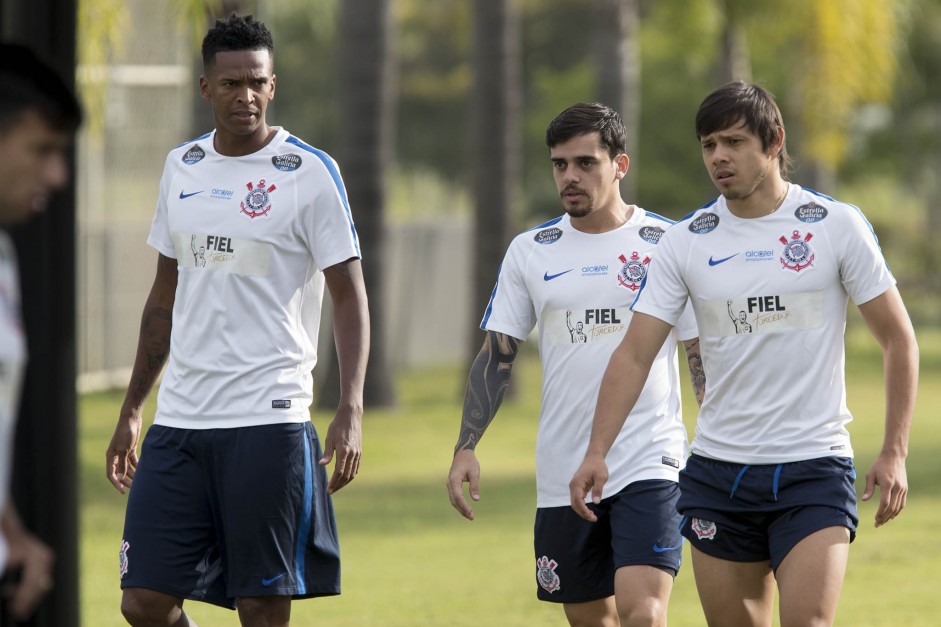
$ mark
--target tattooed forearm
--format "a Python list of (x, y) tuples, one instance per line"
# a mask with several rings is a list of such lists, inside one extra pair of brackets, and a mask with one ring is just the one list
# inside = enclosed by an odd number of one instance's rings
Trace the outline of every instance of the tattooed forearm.
[(690, 374), (692, 387), (697, 403), (701, 406), (704, 398), (706, 381), (700, 349), (700, 343), (698, 338), (683, 342), (687, 358)]
[(135, 399), (142, 402), (150, 391), (166, 360), (169, 350), (172, 325), (172, 314), (170, 310), (162, 307), (154, 307), (145, 311), (142, 320), (138, 353), (129, 390), (133, 394)]
[(472, 365), (466, 386), (461, 428), (455, 451), (475, 449), (484, 432), (492, 421), (505, 396), (509, 382), (513, 363), (518, 353), (520, 341), (508, 335), (488, 331), (484, 345)]

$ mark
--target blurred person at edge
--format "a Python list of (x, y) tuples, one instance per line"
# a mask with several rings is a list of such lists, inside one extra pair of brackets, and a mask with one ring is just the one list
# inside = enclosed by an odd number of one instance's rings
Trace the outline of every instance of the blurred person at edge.
[(65, 185), (69, 178), (68, 157), (74, 135), (81, 121), (81, 110), (74, 93), (51, 67), (26, 47), (0, 42), (0, 84), (4, 85), (5, 95), (0, 101), (0, 179), (5, 187), (0, 197), (0, 572), (6, 572), (1, 594), (10, 616), (17, 620), (27, 620), (53, 585), (54, 551), (25, 528), (11, 499), (10, 488), (13, 459), (13, 443), (23, 376), (27, 359), (27, 343), (21, 318), (19, 282), (15, 249), (6, 229), (24, 222), (45, 208), (52, 193)]

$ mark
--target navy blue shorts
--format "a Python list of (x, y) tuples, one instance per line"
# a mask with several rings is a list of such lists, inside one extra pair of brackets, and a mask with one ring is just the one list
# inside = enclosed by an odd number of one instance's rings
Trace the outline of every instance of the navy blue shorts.
[(561, 603), (581, 603), (614, 596), (615, 570), (630, 565), (651, 565), (662, 569), (675, 576), (680, 567), (682, 552), (682, 537), (679, 532), (680, 517), (675, 509), (679, 492), (677, 483), (666, 480), (647, 480), (631, 483), (618, 493), (601, 501), (598, 505), (587, 504), (598, 517), (596, 524), (584, 520), (569, 506), (537, 509), (534, 529), (536, 565), (537, 595), (540, 600)]
[(849, 528), (851, 543), (858, 523), (854, 465), (851, 458), (827, 457), (781, 464), (747, 465), (725, 462), (693, 455), (680, 473), (679, 483), (681, 492), (678, 508), (683, 517), (682, 533), (694, 547), (711, 556), (730, 561), (749, 562), (770, 561), (770, 567), (775, 571), (790, 550), (804, 538), (824, 528), (839, 526)]
[(129, 497), (120, 556), (121, 588), (140, 587), (234, 609), (237, 597), (266, 596), (311, 597), (340, 594), (339, 544), (331, 500), (326, 491), (326, 469), (317, 463), (322, 454), (313, 424), (309, 422), (224, 429), (194, 430), (152, 425), (147, 433)]

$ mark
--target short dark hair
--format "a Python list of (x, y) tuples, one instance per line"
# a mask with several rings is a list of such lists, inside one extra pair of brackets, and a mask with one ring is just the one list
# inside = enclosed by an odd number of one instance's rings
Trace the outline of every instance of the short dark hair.
[[(745, 126), (761, 140), (763, 149), (766, 150), (775, 140), (778, 129), (784, 129), (783, 116), (772, 94), (760, 86), (742, 81), (732, 81), (715, 90), (704, 99), (697, 112), (695, 124), (697, 139), (730, 128), (739, 123), (744, 122)], [(785, 141), (778, 156), (779, 168), (782, 177), (787, 181), (792, 163), (787, 151)]]
[(596, 132), (600, 134), (600, 142), (612, 158), (627, 152), (627, 131), (622, 118), (614, 109), (597, 102), (589, 103), (582, 102), (568, 107), (552, 120), (546, 131), (546, 145), (551, 148), (576, 136)]
[(44, 118), (54, 129), (74, 134), (81, 122), (82, 111), (74, 92), (54, 69), (29, 48), (18, 44), (0, 43), (0, 82), (4, 87), (4, 93), (0, 101), (0, 133), (4, 132), (17, 123), (24, 112), (30, 110), (34, 111)]
[(233, 12), (228, 18), (216, 20), (214, 26), (208, 31), (203, 40), (201, 50), (204, 68), (207, 68), (213, 64), (215, 56), (218, 52), (238, 51), (267, 50), (273, 58), (274, 52), (274, 45), (271, 33), (263, 22), (254, 19), (252, 15), (241, 16)]

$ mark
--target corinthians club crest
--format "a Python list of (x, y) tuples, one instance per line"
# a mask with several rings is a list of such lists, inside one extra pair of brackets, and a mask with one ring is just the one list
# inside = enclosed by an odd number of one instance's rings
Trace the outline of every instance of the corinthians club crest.
[(633, 291), (637, 291), (646, 276), (648, 266), (651, 257), (647, 256), (641, 259), (638, 252), (634, 251), (629, 259), (623, 254), (618, 257), (623, 264), (618, 273), (618, 281), (619, 285)]
[(546, 556), (541, 556), (537, 561), (537, 578), (539, 585), (551, 594), (561, 588), (559, 575), (554, 571), (558, 565), (556, 561)]
[(267, 216), (271, 209), (271, 205), (269, 196), (277, 187), (273, 184), (266, 186), (266, 180), (260, 179), (256, 187), (252, 182), (248, 182), (246, 186), (249, 191), (241, 203), (241, 212), (253, 219), (259, 217)]
[(813, 237), (812, 233), (808, 232), (802, 237), (799, 230), (793, 230), (790, 240), (785, 236), (780, 236), (779, 241), (784, 245), (784, 249), (780, 258), (782, 268), (799, 272), (813, 265), (815, 254), (809, 243)]

